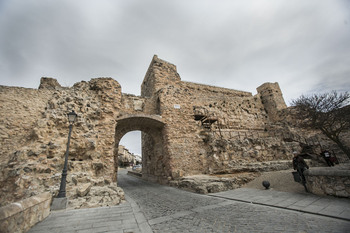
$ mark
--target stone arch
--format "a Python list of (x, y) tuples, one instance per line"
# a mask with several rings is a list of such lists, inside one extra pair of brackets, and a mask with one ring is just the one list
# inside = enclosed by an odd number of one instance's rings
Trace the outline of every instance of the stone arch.
[[(116, 119), (115, 138), (114, 159), (114, 163), (115, 171), (117, 171), (118, 167), (118, 149), (119, 143), (122, 137), (127, 133), (133, 131), (138, 130), (142, 132), (142, 162), (143, 166), (142, 173), (142, 177), (145, 179), (159, 182), (163, 180), (167, 176), (165, 168), (168, 167), (167, 162), (163, 159), (167, 156), (164, 156), (163, 133), (164, 128), (165, 124), (160, 116), (156, 115), (138, 114), (134, 114), (130, 115), (125, 115)], [(115, 172), (115, 180), (117, 179)]]

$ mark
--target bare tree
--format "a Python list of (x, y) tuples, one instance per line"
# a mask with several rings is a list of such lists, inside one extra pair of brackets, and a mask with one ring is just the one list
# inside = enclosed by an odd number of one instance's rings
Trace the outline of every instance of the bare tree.
[(325, 135), (330, 139), (335, 142), (344, 153), (350, 158), (350, 150), (345, 143), (344, 144), (339, 135), (343, 132), (350, 129), (350, 104), (349, 106), (350, 95), (348, 92), (340, 93), (335, 92), (337, 91), (333, 91), (328, 93), (322, 94), (314, 94), (310, 96), (305, 96), (303, 95), (296, 100), (292, 100), (291, 105), (295, 107), (296, 110), (295, 115), (299, 121), (302, 126), (314, 129), (319, 129)]

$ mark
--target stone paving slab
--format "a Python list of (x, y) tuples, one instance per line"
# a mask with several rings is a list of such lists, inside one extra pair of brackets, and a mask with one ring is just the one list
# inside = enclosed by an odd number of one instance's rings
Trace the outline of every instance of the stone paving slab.
[(60, 233), (64, 232), (87, 233), (110, 232), (117, 233), (124, 233), (128, 232), (139, 233), (150, 233), (152, 231), (146, 219), (136, 203), (126, 195), (127, 203), (124, 203), (117, 206), (105, 207), (86, 209), (68, 210), (52, 211), (50, 215), (43, 221), (39, 223), (29, 230), (28, 233)]
[[(118, 206), (87, 209), (53, 211), (47, 219), (32, 228), (28, 233), (36, 233), (51, 232), (55, 233), (64, 232), (89, 233), (95, 232), (139, 233), (164, 232), (256, 232), (348, 232), (344, 229), (350, 229), (350, 200), (341, 198), (321, 197), (310, 194), (301, 194), (281, 192), (272, 190), (263, 190), (244, 188), (206, 195), (201, 195), (182, 191), (169, 187), (152, 184), (132, 191), (141, 193), (139, 195), (132, 194), (137, 197), (132, 199), (125, 193), (127, 202)], [(187, 200), (184, 206), (183, 200)], [(169, 191), (167, 195), (164, 190)]]
[(269, 206), (274, 207), (281, 208), (319, 215), (341, 219), (350, 221), (350, 199), (346, 198), (340, 198), (325, 196), (317, 196), (313, 194), (304, 194), (292, 193), (277, 191), (271, 189), (265, 190), (261, 190), (249, 188), (241, 188), (239, 189), (232, 190), (216, 193), (209, 194), (207, 195), (238, 201)]

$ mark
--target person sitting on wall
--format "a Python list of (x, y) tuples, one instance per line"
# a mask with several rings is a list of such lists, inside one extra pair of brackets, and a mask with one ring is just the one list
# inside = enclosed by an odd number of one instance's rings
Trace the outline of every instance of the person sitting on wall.
[(328, 166), (334, 166), (334, 162), (333, 164), (331, 153), (327, 150), (323, 150), (321, 154), (324, 158)]
[(309, 169), (309, 167), (306, 163), (301, 155), (300, 155), (295, 151), (292, 153), (294, 154), (293, 161), (293, 169), (296, 170), (301, 178), (302, 183), (305, 187), (306, 181), (304, 174), (303, 174), (306, 169)]

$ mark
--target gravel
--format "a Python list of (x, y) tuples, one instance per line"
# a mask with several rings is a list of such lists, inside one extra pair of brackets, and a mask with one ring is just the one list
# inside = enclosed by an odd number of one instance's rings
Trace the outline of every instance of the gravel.
[(270, 185), (270, 189), (278, 191), (288, 192), (299, 193), (306, 193), (304, 188), (303, 185), (294, 181), (292, 173), (295, 170), (289, 169), (291, 170), (286, 170), (260, 173), (262, 174), (261, 175), (243, 186), (241, 187), (246, 188), (265, 189), (265, 188), (262, 184), (263, 181), (269, 181)]

